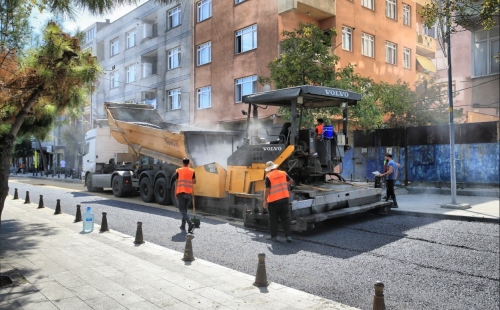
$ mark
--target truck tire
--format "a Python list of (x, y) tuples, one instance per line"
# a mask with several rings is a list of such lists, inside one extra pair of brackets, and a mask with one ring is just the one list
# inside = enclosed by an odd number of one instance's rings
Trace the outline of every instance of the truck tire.
[(122, 186), (122, 177), (120, 176), (115, 176), (112, 180), (112, 191), (115, 197), (124, 197), (125, 195), (125, 193)]
[(168, 184), (166, 180), (167, 179), (161, 178), (156, 181), (154, 188), (154, 195), (156, 199), (157, 202), (161, 205), (167, 205), (172, 203), (170, 196), (170, 192), (168, 188)]
[(88, 191), (89, 192), (98, 192), (103, 190), (103, 188), (93, 187), (92, 186), (92, 180), (91, 182), (92, 177), (92, 173), (91, 173), (89, 174), (88, 174), (85, 180), (85, 184)]
[(155, 196), (153, 187), (151, 186), (151, 182), (149, 178), (148, 177), (144, 177), (140, 182), (140, 193), (141, 197), (144, 202), (154, 202), (155, 200)]

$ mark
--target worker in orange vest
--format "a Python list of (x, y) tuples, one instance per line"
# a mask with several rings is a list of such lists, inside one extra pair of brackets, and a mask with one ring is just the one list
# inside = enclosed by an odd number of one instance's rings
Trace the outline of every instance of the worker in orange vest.
[(189, 164), (190, 162), (189, 158), (183, 158), (183, 167), (177, 169), (173, 179), (176, 183), (175, 195), (178, 201), (179, 210), (182, 215), (182, 222), (180, 228), (181, 230), (185, 230), (186, 221), (188, 224), (188, 232), (193, 234), (194, 225), (187, 213), (188, 207), (192, 201), (193, 189), (193, 185), (196, 184), (195, 173), (193, 169), (189, 168)]
[(324, 123), (323, 119), (319, 118), (318, 120), (317, 118), (317, 125), (315, 129), (316, 137), (316, 139), (322, 139), (323, 135), (323, 123)]
[(285, 233), (286, 241), (291, 242), (292, 241), (291, 234), (291, 224), (289, 212), (289, 201), (290, 195), (288, 186), (294, 181), (284, 171), (276, 170), (278, 166), (271, 161), (267, 161), (265, 171), (269, 173), (265, 176), (265, 193), (263, 205), (263, 209), (268, 209), (269, 213), (270, 231), (271, 237), (268, 239), (272, 241), (277, 241), (278, 225), (278, 217), (280, 218)]

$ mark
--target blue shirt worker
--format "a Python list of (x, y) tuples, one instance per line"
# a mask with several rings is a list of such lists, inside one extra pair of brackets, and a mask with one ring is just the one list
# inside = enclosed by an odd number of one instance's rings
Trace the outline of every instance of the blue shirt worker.
[(193, 169), (189, 168), (190, 159), (184, 157), (183, 162), (183, 167), (177, 169), (172, 181), (176, 181), (176, 186), (175, 195), (178, 201), (179, 210), (182, 216), (182, 220), (180, 228), (181, 230), (185, 230), (186, 223), (188, 223), (188, 232), (193, 234), (194, 228), (194, 224), (189, 217), (187, 213), (189, 206), (193, 199), (193, 186), (196, 182), (195, 173)]
[(293, 181), (284, 171), (276, 170), (278, 166), (271, 161), (267, 161), (265, 171), (268, 173), (265, 178), (265, 193), (263, 205), (263, 208), (269, 210), (270, 234), (271, 234), (270, 241), (277, 241), (278, 227), (278, 216), (281, 221), (285, 234), (287, 243), (292, 241), (291, 234), (291, 222), (289, 212), (289, 201), (290, 195), (288, 187)]
[(398, 165), (394, 160), (393, 162), (392, 155), (390, 154), (386, 154), (385, 158), (387, 161), (387, 171), (380, 175), (383, 176), (387, 176), (386, 180), (387, 188), (387, 192), (385, 202), (392, 198), (393, 204), (393, 208), (398, 208), (398, 204), (397, 204), (395, 192), (394, 188), (398, 173), (397, 174)]

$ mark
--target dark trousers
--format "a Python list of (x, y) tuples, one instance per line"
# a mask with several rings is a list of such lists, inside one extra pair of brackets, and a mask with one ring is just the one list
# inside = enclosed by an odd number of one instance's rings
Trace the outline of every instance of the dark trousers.
[(286, 237), (291, 236), (291, 227), (289, 211), (289, 199), (288, 198), (284, 199), (281, 199), (274, 202), (268, 203), (270, 227), (270, 231), (271, 237), (276, 237), (278, 233), (278, 216), (281, 221)]
[(395, 180), (388, 180), (386, 181), (387, 187), (387, 193), (386, 200), (392, 199), (394, 205), (397, 205), (396, 197), (394, 188), (395, 184)]
[(185, 226), (186, 222), (190, 225), (192, 223), (188, 215), (187, 211), (189, 206), (192, 201), (192, 194), (180, 193), (177, 195), (179, 210), (182, 216), (182, 226)]

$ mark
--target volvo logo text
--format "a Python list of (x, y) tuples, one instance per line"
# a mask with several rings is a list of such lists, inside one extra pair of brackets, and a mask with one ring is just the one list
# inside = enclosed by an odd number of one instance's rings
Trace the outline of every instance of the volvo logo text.
[(344, 91), (329, 90), (325, 90), (325, 93), (328, 95), (340, 97), (349, 97), (349, 93)]
[(282, 149), (282, 147), (263, 147), (263, 150), (266, 151), (281, 151)]

